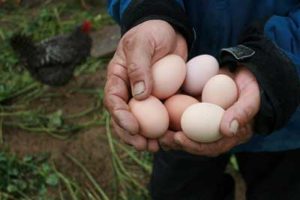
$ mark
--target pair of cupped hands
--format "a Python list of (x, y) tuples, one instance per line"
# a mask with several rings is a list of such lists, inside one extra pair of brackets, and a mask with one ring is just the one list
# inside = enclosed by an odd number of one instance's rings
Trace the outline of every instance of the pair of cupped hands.
[(253, 119), (260, 107), (260, 97), (259, 88), (256, 79), (252, 73), (241, 65), (231, 76), (235, 81), (238, 87), (239, 97), (237, 101), (229, 108), (225, 112), (220, 125), (220, 131), (223, 136), (220, 140), (212, 143), (201, 143), (195, 142), (186, 137), (183, 132), (176, 132), (169, 130), (160, 139), (148, 139), (141, 135), (138, 122), (129, 109), (128, 102), (131, 97), (140, 100), (146, 99), (151, 93), (152, 87), (151, 66), (155, 62), (168, 54), (176, 54), (187, 60), (187, 45), (185, 40), (180, 34), (175, 31), (171, 25), (164, 21), (160, 20), (149, 20), (138, 25), (129, 30), (121, 39), (114, 56), (108, 65), (107, 80), (105, 87), (105, 95), (104, 102), (107, 109), (112, 117), (112, 124), (117, 135), (126, 143), (132, 146), (139, 151), (145, 151), (155, 152), (162, 148), (165, 150), (182, 150), (196, 155), (209, 156), (217, 156), (230, 150), (234, 147), (249, 140), (252, 135), (252, 129)]

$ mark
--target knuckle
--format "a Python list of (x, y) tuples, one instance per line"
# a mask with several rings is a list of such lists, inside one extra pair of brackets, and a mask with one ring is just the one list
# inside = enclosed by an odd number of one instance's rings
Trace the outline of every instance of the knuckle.
[(245, 107), (244, 109), (239, 109), (239, 116), (240, 120), (239, 118), (240, 123), (242, 123), (242, 125), (246, 124), (248, 121), (249, 120), (252, 118), (253, 114), (253, 110), (252, 106), (247, 106), (249, 107)]
[(125, 49), (125, 50), (130, 51), (134, 50), (136, 42), (136, 38), (132, 36), (131, 37), (129, 36), (125, 37), (123, 39), (123, 45)]
[(139, 66), (135, 63), (131, 63), (130, 65), (129, 63), (128, 70), (128, 74), (130, 77), (137, 74), (140, 74), (141, 72), (142, 71), (140, 66)]
[(142, 151), (146, 149), (145, 148), (142, 144), (138, 143), (135, 143), (131, 145), (138, 151)]
[(150, 74), (150, 71), (146, 68), (141, 67), (143, 66), (139, 66), (135, 63), (131, 63), (128, 67), (128, 75), (129, 79), (138, 79), (142, 78), (143, 79), (148, 78), (147, 74)]

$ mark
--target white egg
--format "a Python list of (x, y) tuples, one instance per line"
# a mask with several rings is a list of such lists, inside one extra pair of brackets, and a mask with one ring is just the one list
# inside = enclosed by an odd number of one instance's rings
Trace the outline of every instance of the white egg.
[(209, 103), (198, 103), (190, 106), (185, 110), (182, 116), (181, 121), (181, 126), (183, 131), (187, 137), (194, 141), (199, 142), (208, 143), (216, 141), (222, 137), (220, 131), (219, 132), (221, 120), (225, 111), (224, 109), (217, 105)]

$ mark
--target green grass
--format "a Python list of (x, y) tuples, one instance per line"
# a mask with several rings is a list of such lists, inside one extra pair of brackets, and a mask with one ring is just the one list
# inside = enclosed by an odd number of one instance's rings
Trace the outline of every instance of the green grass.
[(20, 199), (36, 198), (38, 197), (44, 199), (51, 199), (46, 190), (50, 187), (56, 187), (60, 179), (47, 161), (48, 155), (44, 154), (32, 156), (26, 156), (19, 160), (15, 155), (9, 154), (5, 152), (0, 152), (0, 175), (1, 179), (0, 184), (0, 199), (13, 199), (11, 198)]
[[(14, 7), (7, 9), (0, 8), (0, 95), (0, 147), (6, 145), (3, 139), (4, 131), (11, 128), (21, 129), (31, 134), (48, 134), (56, 138), (65, 140), (79, 131), (97, 126), (106, 126), (106, 138), (109, 145), (114, 175), (110, 191), (105, 191), (82, 163), (76, 157), (66, 154), (66, 158), (85, 175), (88, 186), (83, 184), (64, 174), (56, 168), (56, 163), (44, 154), (40, 155), (30, 155), (23, 157), (16, 157), (13, 152), (0, 150), (0, 200), (21, 199), (39, 199), (43, 200), (60, 199), (66, 199), (79, 200), (83, 199), (100, 200), (136, 200), (149, 199), (148, 192), (145, 186), (151, 172), (151, 153), (140, 153), (120, 143), (113, 138), (109, 124), (110, 115), (104, 110), (102, 105), (103, 95), (103, 88), (71, 88), (65, 93), (80, 93), (89, 95), (96, 100), (92, 105), (87, 105), (86, 109), (80, 112), (70, 114), (64, 113), (63, 108), (58, 107), (49, 111), (48, 109), (42, 106), (32, 106), (34, 102), (40, 99), (59, 97), (60, 93), (52, 90), (32, 79), (20, 63), (10, 47), (9, 39), (16, 31), (32, 35), (35, 40), (40, 40), (55, 35), (69, 32), (78, 24), (87, 19), (92, 21), (95, 30), (113, 23), (110, 17), (104, 12), (96, 9), (84, 10), (77, 4), (68, 5), (64, 3), (53, 4), (45, 5), (38, 8), (29, 10), (24, 8)], [(76, 70), (75, 76), (79, 76), (92, 74), (105, 67), (107, 59), (90, 58)]]

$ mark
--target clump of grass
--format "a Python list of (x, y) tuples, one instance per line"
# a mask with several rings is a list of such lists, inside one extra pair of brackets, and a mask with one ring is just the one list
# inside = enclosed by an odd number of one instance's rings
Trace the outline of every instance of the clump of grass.
[(0, 178), (1, 176), (0, 185), (0, 199), (29, 199), (33, 197), (38, 197), (44, 199), (50, 198), (47, 191), (49, 187), (56, 187), (59, 181), (58, 177), (50, 165), (47, 161), (48, 155), (44, 154), (33, 156), (26, 156), (21, 159), (19, 159), (14, 155), (3, 152), (0, 152)]
[(45, 114), (43, 110), (30, 110), (11, 112), (12, 111), (3, 112), (5, 111), (0, 112), (0, 119), (5, 117), (10, 119), (3, 122), (4, 125), (8, 127), (15, 127), (20, 128), (27, 131), (39, 133), (47, 133), (54, 137), (61, 139), (66, 139), (75, 132), (79, 131), (83, 129), (98, 125), (104, 125), (99, 115), (95, 115), (91, 120), (85, 122), (77, 123), (77, 120), (100, 108), (100, 103), (93, 105), (85, 110), (75, 114), (71, 115), (64, 115), (62, 110), (59, 109), (51, 113)]
[[(144, 154), (143, 157), (139, 157), (143, 154), (138, 153), (134, 150), (128, 147), (121, 144), (117, 141), (113, 139), (111, 131), (110, 122), (110, 117), (108, 113), (105, 114), (106, 126), (106, 132), (109, 145), (111, 152), (113, 168), (115, 175), (114, 186), (114, 194), (113, 199), (119, 200), (150, 199), (146, 185), (148, 179), (151, 172), (151, 155), (148, 153)], [(134, 165), (136, 168), (130, 170), (130, 167)], [(139, 173), (138, 170), (142, 170)]]

